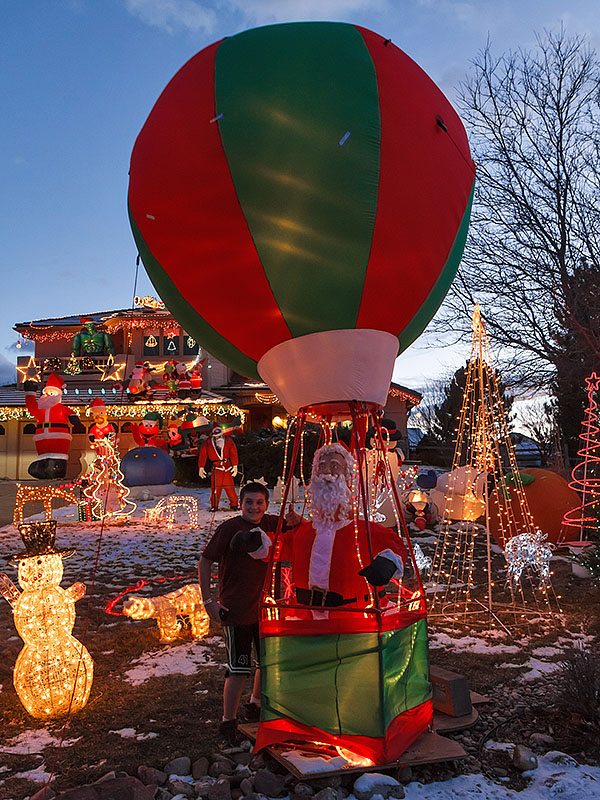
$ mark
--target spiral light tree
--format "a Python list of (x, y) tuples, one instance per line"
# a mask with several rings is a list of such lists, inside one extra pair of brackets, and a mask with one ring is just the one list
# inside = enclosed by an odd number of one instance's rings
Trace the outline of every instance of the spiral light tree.
[(88, 700), (93, 678), (93, 662), (85, 646), (71, 635), (75, 620), (75, 602), (85, 594), (85, 585), (77, 582), (65, 590), (59, 586), (63, 573), (63, 558), (73, 554), (73, 550), (54, 548), (56, 521), (27, 523), (18, 527), (27, 550), (11, 559), (18, 562), (18, 581), (23, 591), (19, 590), (6, 575), (0, 575), (0, 591), (12, 607), (16, 629), (25, 643), (14, 666), (14, 683), (16, 692), (27, 711), (34, 717), (43, 719), (60, 716), (80, 710)]
[(582, 460), (573, 469), (569, 486), (581, 495), (581, 504), (568, 512), (563, 518), (562, 525), (566, 538), (570, 538), (574, 535), (575, 539), (567, 543), (575, 547), (584, 547), (592, 543), (589, 540), (597, 536), (599, 527), (600, 497), (600, 446), (597, 407), (595, 396), (600, 384), (600, 377), (594, 372), (586, 378), (588, 402), (582, 423), (582, 430), (579, 436), (584, 445), (577, 452)]

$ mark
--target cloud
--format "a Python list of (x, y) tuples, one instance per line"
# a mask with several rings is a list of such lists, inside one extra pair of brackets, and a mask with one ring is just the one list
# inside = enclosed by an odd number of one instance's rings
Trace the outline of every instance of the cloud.
[[(27, 355), (34, 352), (35, 346), (33, 341), (26, 339), (22, 339), (20, 348), (17, 347), (17, 342), (14, 342), (4, 348), (8, 352), (12, 354), (21, 355)], [(0, 354), (0, 358), (2, 357)]]
[(389, 8), (389, 0), (304, 0), (300, 3), (296, 0), (227, 0), (227, 5), (234, 11), (242, 13), (246, 19), (254, 24), (259, 24), (303, 20), (343, 20), (353, 13), (373, 13), (382, 12)]
[(214, 29), (217, 17), (213, 10), (202, 7), (205, 5), (193, 0), (125, 0), (125, 4), (129, 13), (151, 26), (159, 28), (169, 33), (175, 33), (180, 30), (199, 31), (209, 33)]
[(0, 353), (0, 386), (15, 383), (17, 378), (16, 366), (3, 356)]

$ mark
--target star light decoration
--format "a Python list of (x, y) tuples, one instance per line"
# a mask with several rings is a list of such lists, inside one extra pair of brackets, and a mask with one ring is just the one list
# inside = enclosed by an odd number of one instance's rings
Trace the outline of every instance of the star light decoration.
[(527, 532), (512, 537), (505, 545), (505, 555), (507, 563), (509, 578), (515, 585), (519, 583), (523, 570), (530, 567), (539, 572), (540, 587), (547, 587), (550, 582), (550, 571), (549, 562), (552, 555), (552, 546), (546, 542), (547, 536), (539, 529), (534, 532)]
[(115, 363), (114, 355), (110, 354), (107, 361), (106, 365), (103, 370), (101, 379), (102, 381), (111, 380), (119, 381), (122, 377), (122, 370), (124, 370), (125, 364), (119, 362)]
[(37, 364), (35, 360), (34, 356), (30, 356), (29, 361), (26, 367), (17, 367), (18, 372), (22, 374), (22, 382), (29, 381), (34, 381), (39, 382), (40, 378), (40, 369)]

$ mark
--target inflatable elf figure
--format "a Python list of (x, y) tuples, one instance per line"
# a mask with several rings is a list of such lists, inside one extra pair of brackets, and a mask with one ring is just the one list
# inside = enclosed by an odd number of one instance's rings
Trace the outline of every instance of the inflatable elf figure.
[(38, 456), (37, 460), (31, 463), (28, 469), (29, 474), (38, 479), (60, 479), (66, 475), (70, 444), (72, 439), (70, 426), (77, 422), (77, 416), (73, 410), (62, 404), (62, 397), (64, 382), (57, 374), (51, 372), (40, 398), (36, 399), (37, 382), (29, 381), (24, 382), (26, 408), (37, 421), (36, 431), (33, 438)]
[(230, 502), (230, 509), (238, 509), (238, 498), (234, 486), (233, 478), (237, 475), (238, 456), (237, 449), (232, 439), (224, 434), (221, 425), (215, 422), (210, 436), (202, 444), (199, 454), (199, 476), (204, 479), (207, 475), (205, 467), (209, 461), (212, 467), (211, 476), (211, 499), (210, 511), (217, 511), (222, 490), (225, 491)]
[(161, 415), (157, 412), (153, 411), (147, 413), (139, 425), (131, 425), (134, 440), (138, 446), (152, 446), (167, 450), (167, 444), (165, 440), (160, 437), (163, 423)]

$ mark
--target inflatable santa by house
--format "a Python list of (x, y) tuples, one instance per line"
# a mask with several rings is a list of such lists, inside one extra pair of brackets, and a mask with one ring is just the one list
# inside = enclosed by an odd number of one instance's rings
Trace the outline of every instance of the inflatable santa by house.
[(215, 512), (218, 508), (221, 493), (224, 489), (230, 502), (230, 509), (238, 509), (238, 498), (234, 486), (233, 478), (237, 475), (238, 456), (237, 449), (231, 438), (223, 434), (223, 429), (218, 423), (214, 423), (210, 437), (204, 441), (200, 449), (198, 462), (200, 478), (207, 478), (206, 466), (209, 461), (212, 467), (211, 476), (211, 490), (210, 509)]
[(60, 479), (66, 475), (70, 444), (72, 439), (71, 427), (77, 420), (77, 416), (72, 409), (62, 404), (62, 396), (65, 383), (57, 374), (51, 372), (40, 398), (36, 399), (37, 382), (26, 381), (24, 385), (26, 406), (29, 414), (37, 420), (36, 431), (33, 438), (38, 456), (37, 460), (31, 463), (28, 469), (29, 474), (38, 479)]

